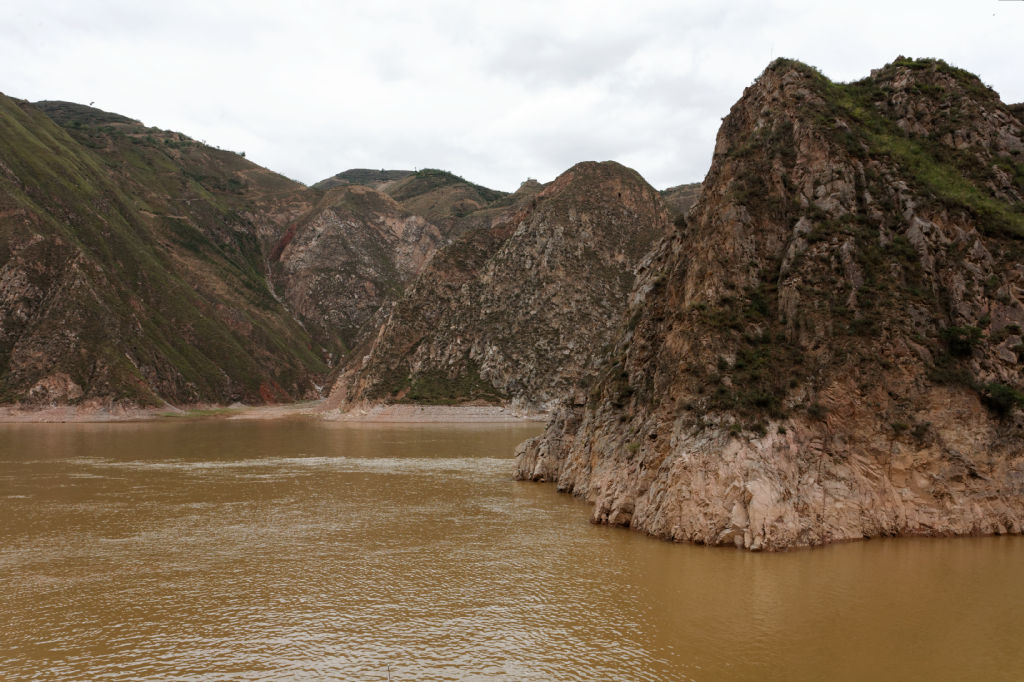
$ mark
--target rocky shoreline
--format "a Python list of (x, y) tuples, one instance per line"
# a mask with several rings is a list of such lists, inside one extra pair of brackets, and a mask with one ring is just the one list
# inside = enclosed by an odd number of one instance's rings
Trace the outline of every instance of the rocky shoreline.
[(494, 423), (517, 422), (546, 422), (550, 415), (546, 412), (492, 405), (456, 405), (452, 406), (400, 404), (377, 404), (365, 406), (355, 406), (344, 412), (324, 413), (323, 418), (332, 421), (346, 421), (392, 423)]
[[(964, 400), (949, 389), (937, 389), (928, 396), (929, 414), (937, 418), (923, 439), (910, 434), (895, 435), (871, 408), (840, 390), (832, 391), (827, 402), (830, 413), (821, 420), (793, 419), (771, 424), (763, 435), (739, 434), (689, 427), (683, 419), (657, 427), (658, 418), (651, 419), (643, 447), (622, 440), (613, 425), (571, 410), (556, 416), (545, 433), (517, 447), (515, 479), (555, 483), (559, 489), (593, 503), (591, 522), (628, 527), (666, 540), (709, 545), (731, 545), (753, 551), (780, 551), (876, 537), (1021, 534), (1024, 530), (1024, 455), (1010, 444), (1004, 432), (1010, 425), (993, 425), (980, 401)], [(956, 420), (939, 420), (955, 409)]]

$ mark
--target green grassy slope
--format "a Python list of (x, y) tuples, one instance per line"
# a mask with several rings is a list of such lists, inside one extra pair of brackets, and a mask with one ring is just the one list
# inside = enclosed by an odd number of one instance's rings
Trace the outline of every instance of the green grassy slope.
[(67, 103), (41, 103), (39, 107), (0, 96), (0, 278), (5, 283), (0, 292), (0, 400), (37, 402), (118, 401), (138, 403), (292, 399), (311, 392), (313, 380), (327, 369), (310, 347), (309, 338), (267, 288), (260, 243), (245, 214), (256, 202), (301, 189), (299, 185), (248, 162), (237, 154), (212, 149), (179, 134), (148, 129), (130, 119)]

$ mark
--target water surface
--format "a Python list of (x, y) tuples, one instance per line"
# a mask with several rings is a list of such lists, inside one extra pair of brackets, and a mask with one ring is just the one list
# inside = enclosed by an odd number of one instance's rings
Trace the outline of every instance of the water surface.
[(540, 425), (361, 425), (292, 420), (265, 422), (212, 421), (135, 424), (0, 424), (0, 679), (164, 679), (187, 680), (314, 678), (385, 680), (389, 665), (393, 680), (506, 679), (625, 680), (1020, 680), (1024, 674), (1024, 537), (873, 541), (777, 555), (669, 544), (626, 531), (589, 525), (587, 506), (544, 485), (512, 481), (512, 449)]

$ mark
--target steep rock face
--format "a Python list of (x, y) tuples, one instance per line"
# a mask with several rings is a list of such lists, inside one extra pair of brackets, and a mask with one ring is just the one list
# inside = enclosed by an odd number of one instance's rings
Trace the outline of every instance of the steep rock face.
[(366, 329), (381, 306), (397, 298), (443, 241), (438, 229), (421, 217), (409, 213), (388, 197), (365, 186), (351, 185), (330, 189), (314, 208), (290, 226), (273, 251), (275, 281), (287, 302), (324, 349), (350, 347)]
[(397, 400), (438, 402), (515, 400), (530, 404), (548, 404), (591, 372), (594, 352), (610, 341), (614, 324), (624, 307), (637, 261), (666, 230), (669, 217), (657, 194), (637, 173), (612, 162), (577, 164), (537, 194), (535, 183), (525, 183), (518, 194), (520, 205), (493, 217), (489, 224), (475, 226), (438, 253), (396, 306), (366, 353), (357, 353), (335, 386), (332, 399), (336, 404), (364, 400)]
[(42, 403), (141, 404), (285, 400), (313, 396), (327, 368), (311, 350), (309, 337), (269, 290), (264, 273), (264, 255), (257, 227), (244, 216), (261, 201), (302, 190), (301, 186), (246, 161), (238, 154), (213, 149), (175, 133), (148, 128), (130, 119), (70, 103), (44, 102), (38, 107), (0, 96), (0, 271), (0, 401)]
[(1024, 132), (1020, 121), (977, 78), (939, 62), (899, 59), (861, 82), (840, 86), (802, 64), (778, 59), (747, 91), (725, 119), (699, 203), (644, 265), (631, 296), (628, 323), (586, 399), (565, 402), (542, 436), (522, 444), (517, 456), (517, 478), (557, 482), (559, 488), (594, 502), (593, 521), (624, 525), (668, 539), (773, 550), (875, 536), (1022, 532), (1024, 528), (1024, 342)]

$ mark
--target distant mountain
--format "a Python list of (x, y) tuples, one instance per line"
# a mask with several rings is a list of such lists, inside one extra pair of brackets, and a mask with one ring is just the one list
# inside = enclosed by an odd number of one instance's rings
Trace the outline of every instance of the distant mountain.
[(463, 219), (476, 212), (494, 206), (508, 206), (510, 194), (472, 183), (450, 172), (436, 169), (424, 169), (417, 171), (393, 170), (351, 169), (314, 184), (315, 189), (324, 190), (341, 186), (361, 185), (380, 191), (395, 200), (402, 209), (422, 217), (439, 228), (445, 238), (455, 237), (469, 224)]
[(516, 467), (519, 478), (549, 481), (592, 502), (594, 522), (626, 525), (666, 539), (771, 550), (879, 536), (1014, 533), (1024, 529), (1024, 125), (979, 78), (939, 61), (899, 59), (860, 81), (839, 85), (798, 61), (776, 60), (744, 93), (721, 124), (712, 165), (697, 204), (644, 264), (632, 291), (625, 321), (589, 393), (567, 397), (544, 435), (521, 446)]
[(308, 212), (292, 222), (272, 251), (274, 281), (303, 323), (324, 346), (348, 349), (375, 333), (390, 308), (438, 248), (473, 226), (483, 225), (514, 204), (517, 198), (539, 190), (538, 183), (524, 183), (525, 189), (513, 195), (479, 186), (448, 172), (430, 169), (418, 171), (351, 169), (313, 186), (319, 192), (317, 202)]
[(667, 232), (668, 214), (658, 195), (636, 172), (612, 162), (578, 164), (543, 189), (535, 182), (524, 183), (505, 210), (486, 209), (489, 220), (471, 227), (437, 253), (394, 308), (368, 349), (355, 354), (331, 394), (335, 404), (367, 400), (427, 402), (507, 401), (536, 405), (548, 404), (591, 374), (594, 353), (611, 340), (615, 321), (624, 309), (635, 266), (658, 238)]
[(701, 189), (701, 183), (689, 183), (671, 187), (661, 191), (661, 195), (667, 206), (668, 206), (673, 218), (677, 218), (680, 216), (685, 216), (696, 202), (699, 197)]
[(317, 395), (333, 368), (352, 348), (373, 335), (399, 297), (440, 246), (540, 190), (534, 181), (515, 195), (490, 190), (443, 171), (378, 171), (354, 168), (310, 188), (246, 161), (243, 154), (216, 149), (179, 133), (148, 127), (132, 118), (73, 103), (48, 100), (31, 105), (3, 97), (0, 202), (0, 263), (2, 315), (0, 322), (0, 401), (30, 404), (138, 404), (293, 400)]
[(311, 187), (321, 190), (327, 190), (338, 186), (359, 185), (366, 186), (378, 190), (390, 183), (404, 178), (414, 173), (414, 171), (402, 170), (349, 169), (316, 183)]

